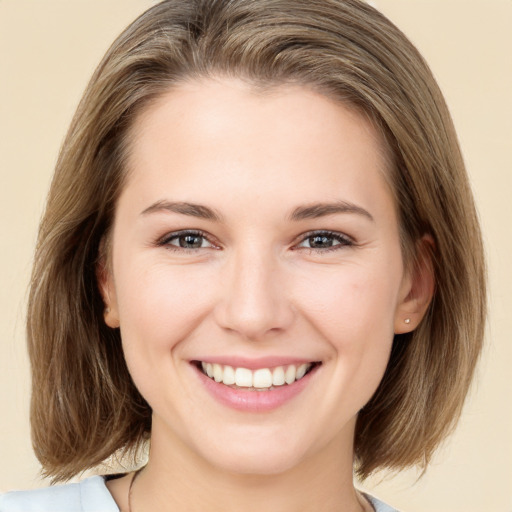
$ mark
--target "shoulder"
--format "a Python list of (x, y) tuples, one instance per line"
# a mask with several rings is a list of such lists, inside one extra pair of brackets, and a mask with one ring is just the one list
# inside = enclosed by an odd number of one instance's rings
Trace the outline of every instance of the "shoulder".
[(0, 495), (0, 512), (120, 512), (106, 485), (102, 476), (94, 476), (77, 483), (53, 486), (52, 487), (27, 491), (15, 491)]
[(396, 509), (371, 496), (367, 494), (364, 494), (366, 497), (370, 502), (374, 508), (376, 512), (399, 512)]

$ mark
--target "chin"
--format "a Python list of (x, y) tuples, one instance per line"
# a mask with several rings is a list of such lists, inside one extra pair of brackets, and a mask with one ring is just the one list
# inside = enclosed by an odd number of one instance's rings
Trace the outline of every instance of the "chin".
[(284, 473), (299, 465), (307, 456), (304, 449), (306, 443), (284, 437), (275, 432), (270, 435), (265, 435), (261, 432), (246, 432), (242, 435), (231, 435), (224, 439), (203, 439), (200, 446), (196, 446), (196, 453), (211, 466), (225, 472), (243, 475), (274, 475)]
[(237, 453), (233, 451), (221, 457), (216, 457), (212, 464), (222, 471), (242, 475), (267, 476), (282, 474), (287, 472), (299, 465), (301, 461), (301, 457), (296, 454), (288, 454), (281, 451), (264, 450), (260, 450), (259, 453)]

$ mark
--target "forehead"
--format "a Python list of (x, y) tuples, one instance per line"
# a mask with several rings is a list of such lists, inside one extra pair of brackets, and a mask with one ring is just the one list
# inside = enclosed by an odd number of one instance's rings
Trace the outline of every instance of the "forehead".
[[(199, 78), (178, 82), (151, 101), (136, 117), (131, 130), (131, 134), (138, 135), (145, 124), (161, 119), (165, 115), (175, 115), (174, 121), (183, 124), (186, 120), (206, 122), (213, 128), (219, 126), (219, 121), (224, 119), (227, 113), (235, 118), (236, 114), (242, 116), (252, 109), (252, 114), (260, 113), (263, 120), (272, 120), (274, 125), (279, 118), (289, 122), (309, 120), (308, 124), (295, 124), (295, 130), (309, 128), (314, 131), (321, 127), (325, 132), (339, 123), (339, 115), (340, 111), (374, 138), (379, 149), (386, 153), (388, 149), (384, 139), (367, 113), (359, 106), (337, 99), (335, 95), (313, 84), (283, 83), (270, 84), (258, 83), (236, 78)], [(316, 123), (319, 115), (323, 118), (324, 122)], [(333, 119), (335, 124), (326, 124), (325, 120), (332, 123)]]
[(253, 191), (264, 190), (270, 184), (283, 195), (296, 189), (301, 193), (314, 195), (321, 191), (335, 196), (342, 185), (339, 178), (344, 174), (346, 187), (368, 180), (372, 172), (377, 180), (387, 182), (388, 167), (385, 142), (373, 124), (356, 110), (308, 87), (296, 85), (284, 85), (262, 88), (234, 79), (188, 81), (174, 87), (149, 105), (136, 119), (130, 132), (131, 148), (128, 162), (129, 182), (140, 188), (141, 193), (152, 185), (179, 192), (193, 186), (196, 196), (211, 193), (211, 186), (223, 186), (225, 194), (239, 194), (243, 188), (251, 187)]

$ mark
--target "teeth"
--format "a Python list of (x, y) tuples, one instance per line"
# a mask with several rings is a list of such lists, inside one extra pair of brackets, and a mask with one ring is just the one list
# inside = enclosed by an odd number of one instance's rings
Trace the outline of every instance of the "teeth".
[(223, 379), (223, 371), (220, 365), (218, 364), (214, 364), (213, 367), (213, 377), (216, 382), (221, 382)]
[(307, 372), (313, 365), (312, 363), (306, 363), (298, 366), (294, 365), (282, 366), (276, 367), (272, 369), (268, 368), (263, 368), (252, 371), (243, 367), (237, 368), (227, 365), (214, 364), (202, 362), (201, 365), (203, 371), (207, 376), (216, 381), (230, 386), (234, 385), (245, 388), (254, 388), (258, 390), (267, 390), (275, 386), (281, 386), (285, 384), (290, 384), (304, 377)]
[(224, 384), (228, 385), (232, 385), (236, 383), (236, 381), (235, 370), (230, 366), (224, 366), (223, 378), (222, 380)]
[(305, 374), (308, 368), (308, 365), (306, 364), (302, 364), (297, 368), (296, 377), (297, 380), (302, 378)]
[(213, 376), (213, 366), (211, 363), (207, 363), (206, 366), (206, 368), (203, 367), (203, 371), (205, 371), (208, 376), (208, 377), (212, 378)]
[(285, 383), (290, 384), (294, 382), (296, 378), (296, 367), (293, 365), (289, 365), (285, 372)]
[(240, 387), (252, 387), (253, 383), (253, 378), (252, 373), (250, 370), (243, 368), (237, 368), (235, 371), (235, 384)]
[(286, 384), (285, 383), (285, 372), (283, 366), (275, 368), (272, 374), (272, 383), (274, 386), (278, 386)]
[(253, 372), (253, 387), (260, 388), (268, 388), (272, 386), (272, 372), (267, 368), (263, 369), (259, 369)]

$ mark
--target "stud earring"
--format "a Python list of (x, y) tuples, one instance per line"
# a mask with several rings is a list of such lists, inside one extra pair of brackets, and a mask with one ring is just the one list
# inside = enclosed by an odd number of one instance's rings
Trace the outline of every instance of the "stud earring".
[(109, 314), (110, 312), (110, 308), (108, 307), (106, 307), (104, 311), (105, 314)]
[(406, 318), (404, 321), (405, 324), (410, 324), (410, 320), (411, 322), (410, 318)]

